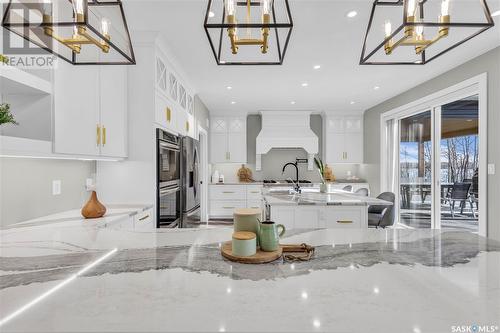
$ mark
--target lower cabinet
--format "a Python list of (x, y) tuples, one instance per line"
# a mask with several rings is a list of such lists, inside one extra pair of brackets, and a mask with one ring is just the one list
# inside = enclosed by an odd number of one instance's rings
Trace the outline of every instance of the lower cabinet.
[(109, 227), (114, 229), (118, 229), (138, 231), (144, 230), (145, 231), (151, 231), (155, 230), (156, 226), (154, 222), (153, 210), (152, 208), (138, 213), (134, 216), (122, 219), (119, 221), (110, 225)]
[(368, 228), (367, 206), (318, 206), (312, 205), (310, 206), (271, 206), (270, 210), (271, 216), (271, 220), (279, 224), (283, 224), (286, 229), (330, 228)]
[(234, 210), (238, 208), (250, 208), (263, 209), (261, 194), (262, 185), (251, 185), (211, 184), (209, 187), (209, 214), (210, 218), (223, 218), (225, 219), (233, 217)]

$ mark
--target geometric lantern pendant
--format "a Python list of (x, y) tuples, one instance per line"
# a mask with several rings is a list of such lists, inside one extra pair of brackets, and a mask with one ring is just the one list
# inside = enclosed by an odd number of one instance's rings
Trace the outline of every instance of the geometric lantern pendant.
[(209, 0), (205, 17), (204, 26), (213, 54), (218, 65), (281, 65), (284, 59), (293, 26), (288, 0)]
[(61, 58), (74, 65), (82, 65), (135, 64), (135, 59), (129, 32), (124, 13), (121, 0), (11, 0), (7, 6), (2, 22), (3, 27), (31, 42), (41, 48)]
[(406, 0), (386, 1), (374, 0), (372, 10), (365, 37), (360, 60), (360, 65), (390, 65), (394, 64), (413, 65), (423, 65), (442, 55), (492, 27), (494, 23), (487, 5), (486, 0)]

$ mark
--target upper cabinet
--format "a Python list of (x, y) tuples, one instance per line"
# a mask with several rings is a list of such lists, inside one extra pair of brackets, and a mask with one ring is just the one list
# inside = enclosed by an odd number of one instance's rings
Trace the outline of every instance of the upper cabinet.
[(178, 76), (169, 67), (168, 63), (161, 53), (157, 52), (155, 68), (156, 75), (155, 114), (155, 122), (160, 126), (173, 133), (195, 138), (196, 130), (196, 124), (194, 116), (194, 106), (192, 94), (189, 93), (187, 88), (178, 80)]
[(247, 159), (246, 128), (246, 117), (213, 116), (210, 121), (211, 125), (210, 154), (211, 163), (246, 163)]
[(54, 153), (102, 157), (123, 158), (127, 156), (127, 101), (126, 97), (127, 79), (127, 69), (123, 66), (73, 66), (59, 61), (59, 67), (54, 73)]
[(325, 140), (324, 144), (325, 154), (325, 162), (330, 164), (339, 163), (363, 163), (363, 119), (362, 115), (356, 116), (325, 115)]

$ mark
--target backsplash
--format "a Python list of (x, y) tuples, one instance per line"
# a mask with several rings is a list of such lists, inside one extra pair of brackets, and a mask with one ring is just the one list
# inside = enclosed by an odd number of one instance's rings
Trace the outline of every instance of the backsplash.
[[(9, 158), (1, 157), (0, 162), (0, 227), (68, 210), (80, 208), (88, 200), (89, 194), (85, 189), (85, 178), (93, 178), (95, 171), (95, 161), (86, 161), (51, 159)], [(61, 195), (52, 195), (52, 180), (61, 180)]]
[[(307, 158), (305, 151), (300, 152), (295, 150), (285, 151), (287, 150), (275, 150), (262, 157), (262, 171), (255, 172), (255, 164), (246, 164), (246, 166), (252, 170), (254, 180), (259, 181), (266, 179), (270, 179), (281, 180), (289, 178), (295, 179), (295, 168), (291, 167), (287, 167), (284, 174), (282, 174), (282, 168), (285, 163), (295, 161), (295, 157), (302, 158)], [(212, 174), (216, 170), (225, 177), (225, 182), (234, 182), (238, 181), (237, 172), (242, 165), (231, 163), (225, 164), (213, 164), (211, 168)], [(350, 164), (335, 164), (331, 166), (337, 179), (346, 179), (348, 170), (353, 175), (363, 178), (360, 174), (362, 169), (360, 165)], [(307, 164), (299, 164), (299, 175), (300, 179), (309, 180), (313, 182), (320, 182), (320, 178), (316, 168), (312, 171), (307, 171)]]

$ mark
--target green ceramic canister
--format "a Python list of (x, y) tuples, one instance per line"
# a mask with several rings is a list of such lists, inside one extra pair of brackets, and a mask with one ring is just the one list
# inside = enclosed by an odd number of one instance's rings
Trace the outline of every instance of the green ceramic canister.
[(232, 252), (233, 256), (246, 257), (251, 256), (256, 254), (256, 250), (257, 246), (256, 241), (256, 234), (252, 232), (241, 231), (233, 233), (232, 238)]

